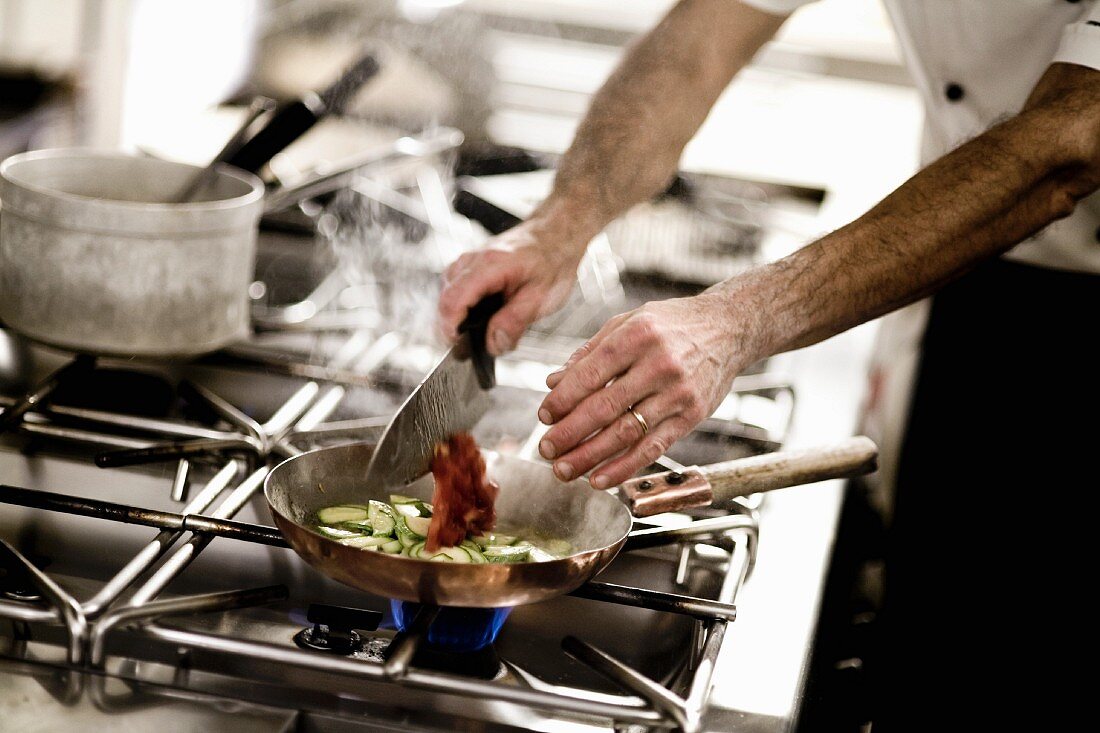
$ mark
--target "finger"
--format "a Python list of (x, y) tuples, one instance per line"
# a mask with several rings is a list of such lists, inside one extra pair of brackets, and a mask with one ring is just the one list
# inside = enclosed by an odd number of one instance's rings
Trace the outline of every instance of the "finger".
[[(632, 448), (647, 435), (640, 421), (629, 412), (624, 412), (608, 425), (559, 458), (554, 464), (555, 475), (564, 480), (569, 476), (574, 478)], [(633, 408), (650, 424), (665, 422), (676, 415), (678, 408), (661, 395), (655, 395), (644, 400)]]
[(574, 410), (580, 402), (590, 395), (606, 386), (613, 378), (617, 377), (636, 363), (637, 348), (628, 343), (621, 328), (610, 334), (572, 365), (557, 384), (544, 399), (538, 411), (539, 419), (546, 424), (552, 424)]
[(466, 317), (468, 310), (485, 296), (496, 292), (507, 291), (515, 279), (511, 268), (484, 268), (480, 270), (469, 270), (459, 274), (453, 282), (447, 284), (440, 293), (438, 308), (438, 322), (441, 331), (449, 341), (455, 341), (458, 336), (458, 327)]
[(608, 320), (595, 335), (573, 353), (561, 367), (550, 374), (546, 379), (546, 385), (551, 389), (555, 388), (567, 372), (577, 361), (586, 356), (624, 320), (628, 314), (620, 314)]
[(645, 376), (642, 369), (632, 368), (624, 376), (586, 398), (578, 406), (559, 421), (544, 436), (539, 445), (541, 455), (549, 460), (565, 454), (594, 433), (612, 424), (633, 405), (637, 405), (656, 391), (657, 383)]
[(529, 326), (538, 318), (543, 299), (542, 293), (535, 288), (528, 286), (520, 290), (508, 300), (505, 304), (489, 321), (486, 335), (488, 351), (496, 357), (514, 349), (520, 338)]
[(622, 455), (598, 467), (591, 477), (590, 482), (594, 488), (603, 489), (618, 485), (655, 461), (671, 447), (673, 443), (688, 432), (692, 426), (689, 420), (679, 414), (663, 421)]

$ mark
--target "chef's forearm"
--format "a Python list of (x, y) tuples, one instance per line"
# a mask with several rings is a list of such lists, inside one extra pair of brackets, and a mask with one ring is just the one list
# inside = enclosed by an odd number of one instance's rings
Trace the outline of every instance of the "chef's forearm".
[(1076, 202), (1100, 187), (1100, 71), (1057, 63), (1043, 78), (1024, 111), (950, 153), (918, 173), (861, 218), (780, 261), (716, 287), (713, 292), (735, 310), (730, 313), (752, 332), (748, 340), (756, 358), (808, 345), (924, 297), (985, 259), (1002, 253), (1055, 220), (1070, 215)]
[(581, 248), (610, 221), (636, 203), (654, 195), (665, 187), (676, 169), (681, 152), (706, 117), (715, 100), (736, 73), (777, 30), (783, 19), (730, 0), (681, 0), (655, 29), (640, 40), (627, 54), (593, 100), (571, 146), (561, 161), (552, 193), (532, 217), (557, 230), (568, 241)]

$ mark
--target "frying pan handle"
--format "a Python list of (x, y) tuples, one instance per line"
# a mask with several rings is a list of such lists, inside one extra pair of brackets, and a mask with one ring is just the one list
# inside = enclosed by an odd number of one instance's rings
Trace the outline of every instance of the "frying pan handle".
[(875, 470), (878, 452), (876, 444), (865, 436), (856, 436), (830, 446), (777, 452), (700, 467), (692, 467), (681, 473), (669, 472), (630, 480), (622, 485), (620, 494), (635, 516), (642, 517), (664, 512), (712, 504), (724, 504), (735, 498), (797, 485), (866, 474)]
[(459, 332), (468, 334), (471, 348), (471, 355), (481, 388), (487, 390), (495, 386), (495, 359), (487, 350), (486, 343), (488, 322), (505, 303), (504, 293), (499, 292), (484, 297), (469, 310), (466, 318), (459, 326)]
[(98, 467), (109, 468), (148, 464), (158, 462), (202, 455), (209, 453), (262, 453), (264, 448), (257, 440), (248, 436), (241, 436), (235, 439), (212, 439), (202, 438), (156, 444), (145, 448), (127, 449), (100, 453), (95, 456), (95, 462)]

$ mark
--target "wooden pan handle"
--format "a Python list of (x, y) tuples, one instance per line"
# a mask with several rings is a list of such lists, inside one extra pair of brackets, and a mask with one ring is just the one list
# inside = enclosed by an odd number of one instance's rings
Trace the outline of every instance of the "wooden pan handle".
[(878, 451), (874, 442), (862, 435), (829, 446), (783, 451), (687, 469), (683, 473), (669, 472), (630, 480), (620, 487), (620, 496), (635, 516), (640, 517), (698, 506), (726, 503), (735, 498), (792, 486), (865, 474), (875, 470)]
[(838, 478), (845, 478), (869, 473), (875, 470), (878, 452), (876, 444), (866, 436), (856, 436), (831, 446), (783, 451), (700, 467), (699, 471), (711, 484), (715, 502), (722, 503), (740, 497), (787, 487)]

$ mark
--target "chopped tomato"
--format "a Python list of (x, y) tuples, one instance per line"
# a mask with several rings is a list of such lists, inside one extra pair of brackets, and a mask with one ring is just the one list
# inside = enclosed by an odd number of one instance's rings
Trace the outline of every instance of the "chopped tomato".
[(440, 548), (458, 545), (469, 535), (488, 535), (495, 523), (494, 503), (499, 491), (499, 486), (486, 478), (486, 465), (478, 447), (472, 436), (467, 433), (461, 433), (436, 446), (431, 468), (435, 481), (433, 500), (433, 513), (425, 546), (426, 551), (435, 552)]

